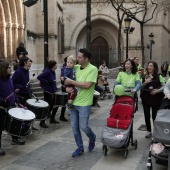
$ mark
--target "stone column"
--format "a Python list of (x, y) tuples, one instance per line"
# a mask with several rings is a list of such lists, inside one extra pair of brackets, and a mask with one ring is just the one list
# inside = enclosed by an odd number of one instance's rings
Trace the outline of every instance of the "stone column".
[(7, 59), (11, 61), (12, 59), (12, 40), (13, 42), (12, 37), (12, 24), (10, 23), (6, 23), (6, 33), (7, 47)]
[(7, 54), (6, 43), (6, 26), (5, 22), (0, 22), (0, 57), (1, 59), (6, 58), (7, 58)]
[(12, 47), (12, 55), (13, 59), (16, 59), (16, 49), (18, 45), (18, 24), (16, 23), (12, 25), (12, 40), (13, 38)]

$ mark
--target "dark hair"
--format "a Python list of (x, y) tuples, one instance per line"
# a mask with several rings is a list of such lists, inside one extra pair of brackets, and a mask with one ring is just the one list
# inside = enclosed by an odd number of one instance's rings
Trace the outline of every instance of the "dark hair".
[(54, 60), (50, 60), (48, 63), (48, 68), (50, 68), (50, 69), (54, 67), (52, 66), (54, 66), (58, 63)]
[(84, 58), (88, 58), (90, 61), (91, 55), (91, 54), (88, 50), (84, 48), (85, 49), (80, 49), (79, 52), (82, 53)]
[(24, 56), (20, 59), (20, 61), (19, 65), (24, 67), (25, 61), (26, 63), (29, 59), (32, 63), (32, 59), (31, 61), (28, 57)]
[(131, 72), (132, 74), (136, 74), (138, 70), (137, 71), (137, 67), (133, 59), (126, 59), (123, 65), (123, 71), (125, 72), (126, 71), (125, 67), (125, 63), (129, 61), (131, 62), (132, 67)]
[(102, 74), (102, 71), (100, 70), (99, 69), (98, 74)]
[(1, 61), (3, 62), (0, 62), (0, 77), (4, 79), (7, 78), (11, 77), (10, 76), (7, 71), (8, 67), (9, 67), (9, 63), (5, 61)]
[(102, 60), (101, 63), (102, 64), (106, 63), (105, 60)]
[(64, 59), (64, 63), (67, 63), (67, 59), (68, 57), (67, 55)]
[(159, 79), (158, 68), (158, 64), (157, 63), (153, 61), (149, 61), (146, 69), (146, 74), (150, 73), (148, 71), (148, 65), (152, 63), (154, 67), (153, 78)]

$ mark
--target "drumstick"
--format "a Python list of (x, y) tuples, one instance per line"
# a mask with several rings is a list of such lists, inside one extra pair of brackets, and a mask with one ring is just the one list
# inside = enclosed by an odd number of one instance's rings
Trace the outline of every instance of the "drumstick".
[(36, 100), (37, 103), (39, 100), (32, 92), (31, 94)]
[(5, 100), (6, 100), (16, 93), (20, 92), (19, 91), (19, 89), (15, 89), (15, 91), (13, 92), (4, 99)]
[(18, 106), (19, 106), (24, 109), (27, 110), (27, 107), (24, 107), (23, 105), (19, 103)]
[(33, 74), (31, 79), (30, 79), (26, 85), (26, 87), (27, 87), (32, 79), (35, 75), (36, 74)]

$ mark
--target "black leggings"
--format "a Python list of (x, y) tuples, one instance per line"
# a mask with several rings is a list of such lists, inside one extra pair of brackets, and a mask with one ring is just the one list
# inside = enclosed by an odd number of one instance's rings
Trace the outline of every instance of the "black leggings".
[(153, 123), (156, 117), (158, 109), (159, 111), (160, 105), (158, 105), (152, 106), (147, 104), (143, 102), (143, 107), (145, 120), (146, 126), (147, 127), (147, 131), (151, 132), (151, 128), (150, 113), (150, 108), (152, 108), (152, 117)]

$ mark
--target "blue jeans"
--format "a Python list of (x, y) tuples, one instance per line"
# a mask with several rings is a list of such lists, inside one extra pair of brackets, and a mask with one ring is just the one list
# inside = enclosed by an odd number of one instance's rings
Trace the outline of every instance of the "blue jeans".
[(76, 106), (74, 105), (75, 110), (70, 110), (70, 116), (71, 124), (72, 128), (76, 143), (79, 149), (83, 150), (84, 149), (83, 144), (82, 137), (80, 129), (85, 132), (85, 133), (89, 138), (89, 140), (94, 140), (95, 138), (94, 132), (91, 129), (88, 125), (89, 118), (91, 111), (91, 106)]

